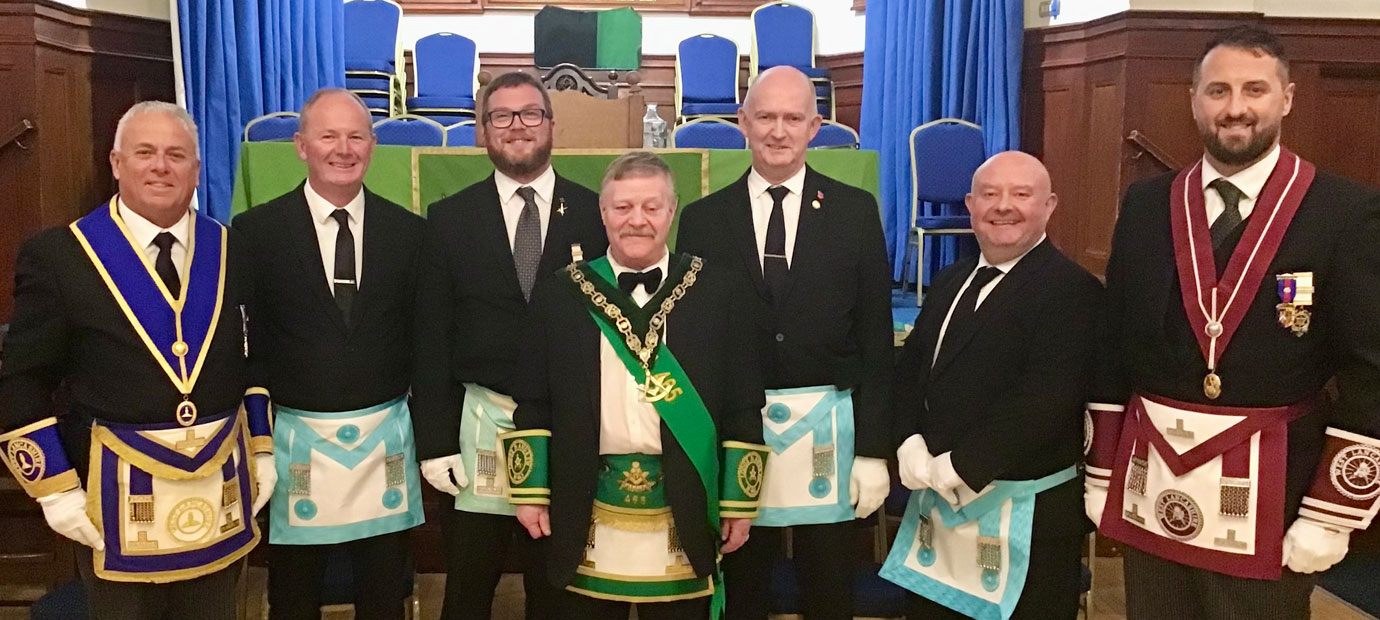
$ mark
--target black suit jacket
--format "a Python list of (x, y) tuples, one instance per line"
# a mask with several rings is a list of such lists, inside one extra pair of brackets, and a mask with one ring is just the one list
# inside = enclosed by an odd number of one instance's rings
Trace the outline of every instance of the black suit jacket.
[[(412, 407), (419, 460), (456, 454), (464, 383), (473, 382), (511, 396), (514, 379), (527, 368), (517, 355), (528, 305), (521, 292), (493, 175), (433, 205), (429, 208), (417, 301), (416, 352)], [(570, 263), (570, 244), (579, 243), (587, 260), (602, 256), (608, 244), (599, 211), (597, 193), (557, 175), (550, 217), (536, 280), (549, 279), (560, 266)], [(556, 211), (563, 203), (565, 213)]]
[[(993, 288), (974, 314), (974, 329), (947, 333), (941, 347), (937, 343), (941, 327), (963, 284), (978, 265), (976, 256), (952, 264), (936, 276), (912, 334), (908, 337), (898, 363), (896, 393), (897, 445), (912, 433), (920, 433), (935, 456), (951, 451), (953, 467), (970, 489), (979, 490), (995, 480), (1031, 480), (1051, 474), (1081, 462), (1083, 442), (1083, 410), (1092, 369), (1096, 318), (1101, 308), (1102, 286), (1093, 276), (1066, 258), (1046, 239), (1030, 251)], [(1033, 534), (1037, 536), (1082, 534), (1085, 530), (1081, 478), (1037, 495)], [(931, 366), (937, 345), (940, 357)]]
[[(1317, 412), (1290, 423), (1285, 518), (1293, 520), (1301, 497), (1311, 483), (1323, 443), (1323, 430), (1329, 426), (1380, 438), (1380, 279), (1380, 193), (1320, 171), (1303, 199), (1247, 313), (1217, 364), (1223, 391), (1218, 399), (1209, 402), (1201, 388), (1207, 369), (1182, 304), (1170, 225), (1169, 196), (1175, 172), (1132, 184), (1124, 195), (1107, 269), (1108, 302), (1094, 401), (1123, 404), (1134, 389), (1186, 402), (1230, 406), (1263, 407), (1293, 404), (1317, 396), (1331, 379), (1336, 378), (1336, 402), (1324, 402)], [(1313, 271), (1314, 303), (1309, 331), (1300, 338), (1278, 324), (1275, 306), (1279, 303), (1276, 274)]]
[(264, 368), (275, 403), (311, 411), (348, 411), (385, 402), (409, 391), (413, 314), (423, 219), (365, 189), (361, 276), (347, 327), (328, 285), (310, 210), (301, 184), (295, 189), (236, 217), (233, 224), (247, 242), (257, 294), (250, 322), (252, 360)]
[[(68, 457), (84, 478), (89, 455), (91, 419), (140, 424), (171, 422), (182, 397), (136, 332), (72, 232), (66, 226), (42, 231), (24, 244), (17, 257), (14, 313), (0, 353), (0, 429), (14, 429), (54, 414), (53, 390), (64, 380), (69, 392), (67, 414), (61, 417), (59, 428)], [(243, 245), (231, 230), (223, 301), (215, 333), (191, 398), (203, 416), (238, 408), (246, 389), (254, 384), (243, 354), (244, 332), (240, 309), (250, 303), (252, 284), (238, 257)]]
[(750, 292), (739, 306), (743, 324), (756, 339), (767, 389), (827, 385), (853, 389), (856, 455), (888, 459), (892, 448), (888, 439), (891, 408), (890, 382), (893, 353), (889, 268), (877, 203), (869, 193), (826, 177), (807, 167), (786, 299), (773, 301), (763, 280), (747, 187), (747, 173), (733, 184), (686, 207), (679, 224), (676, 250), (700, 256), (725, 267), (741, 288)]
[[(563, 271), (536, 283), (529, 311), (522, 372), (517, 382), (515, 423), (519, 429), (548, 429), (552, 431), (549, 472), (551, 489), (550, 517), (552, 534), (547, 560), (550, 581), (561, 587), (569, 583), (584, 555), (599, 466), (600, 413), (599, 339), (604, 337)], [(667, 318), (666, 341), (715, 420), (719, 442), (731, 440), (762, 443), (760, 411), (766, 400), (750, 345), (735, 327), (740, 294), (733, 292), (734, 281), (707, 261), (697, 280)], [(719, 542), (708, 523), (705, 491), (688, 457), (663, 423), (661, 427), (664, 479), (678, 535), (697, 576), (711, 575)]]

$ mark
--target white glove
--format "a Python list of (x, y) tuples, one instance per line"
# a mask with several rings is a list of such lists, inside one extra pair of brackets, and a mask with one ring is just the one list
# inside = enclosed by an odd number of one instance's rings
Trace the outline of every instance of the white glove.
[(1108, 498), (1108, 488), (1103, 486), (1093, 485), (1085, 482), (1085, 491), (1084, 495), (1085, 503), (1085, 512), (1090, 520), (1093, 522), (1094, 526), (1100, 528), (1101, 521)]
[(82, 489), (77, 488), (41, 497), (37, 499), (40, 504), (49, 527), (59, 534), (98, 551), (104, 550), (105, 544), (100, 534), (86, 512), (87, 496)]
[(1290, 527), (1283, 540), (1283, 564), (1293, 571), (1299, 573), (1312, 573), (1327, 570), (1341, 560), (1348, 551), (1351, 528), (1321, 522), (1300, 516)]
[(253, 455), (253, 461), (255, 468), (256, 497), (253, 504), (253, 514), (256, 516), (272, 497), (278, 478), (274, 455), (270, 453), (260, 453)]
[(967, 485), (954, 469), (951, 459), (952, 452), (946, 452), (931, 459), (929, 465), (929, 479), (931, 483), (931, 488), (952, 505), (957, 506), (959, 502), (959, 497), (957, 493), (957, 487)]
[(853, 462), (850, 479), (850, 495), (856, 507), (855, 514), (856, 518), (865, 518), (877, 510), (885, 500), (890, 490), (890, 478), (885, 459), (857, 456)]
[(929, 475), (929, 465), (932, 458), (924, 439), (920, 434), (913, 434), (898, 448), (897, 453), (900, 478), (904, 486), (912, 490), (923, 490), (931, 486)]
[[(462, 458), (460, 454), (423, 460), (420, 464), (420, 469), (423, 476), (433, 487), (440, 491), (457, 497), (463, 487), (468, 487), (469, 481), (465, 472)], [(454, 481), (450, 478), (454, 475)]]

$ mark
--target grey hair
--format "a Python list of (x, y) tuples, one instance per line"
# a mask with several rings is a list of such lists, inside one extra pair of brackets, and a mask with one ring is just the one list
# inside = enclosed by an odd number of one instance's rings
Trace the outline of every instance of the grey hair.
[(186, 110), (172, 103), (161, 101), (141, 101), (129, 108), (118, 121), (114, 141), (114, 149), (119, 150), (127, 122), (136, 117), (151, 114), (165, 114), (171, 116), (181, 123), (193, 142), (193, 156), (199, 160), (199, 138), (198, 129), (195, 122)]
[(299, 118), (303, 121), (306, 119), (309, 109), (325, 97), (335, 95), (344, 95), (354, 100), (364, 112), (366, 117), (370, 119), (370, 132), (373, 132), (372, 124), (373, 120), (372, 112), (364, 100), (356, 93), (345, 88), (333, 87), (328, 87), (319, 89), (310, 95), (303, 105), (301, 109)]
[(610, 182), (632, 177), (662, 176), (666, 179), (673, 206), (678, 202), (674, 186), (674, 176), (670, 167), (661, 157), (654, 153), (647, 151), (638, 150), (625, 153), (614, 160), (609, 166), (600, 186), (602, 191)]

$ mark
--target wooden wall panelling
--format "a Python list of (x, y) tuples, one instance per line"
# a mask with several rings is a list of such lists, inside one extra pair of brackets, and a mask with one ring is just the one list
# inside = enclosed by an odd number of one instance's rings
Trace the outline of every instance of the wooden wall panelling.
[(856, 130), (860, 128), (860, 116), (862, 101), (863, 67), (863, 52), (855, 52), (830, 56), (822, 56), (816, 61), (819, 66), (829, 69), (834, 82), (835, 110), (836, 120)]
[(1135, 180), (1166, 172), (1166, 168), (1125, 141), (1131, 130), (1141, 133), (1175, 159), (1185, 164), (1201, 157), (1201, 145), (1191, 113), (1189, 93), (1193, 65), (1206, 42), (1220, 29), (1244, 22), (1261, 24), (1279, 35), (1291, 60), (1291, 78), (1297, 87), (1293, 110), (1283, 123), (1283, 144), (1330, 171), (1373, 184), (1380, 183), (1380, 21), (1310, 18), (1280, 18), (1251, 13), (1197, 13), (1132, 11), (1082, 24), (1028, 31), (1026, 38), (1023, 102), (1024, 149), (1044, 157), (1062, 201), (1050, 225), (1050, 235), (1060, 247), (1093, 272), (1102, 273), (1121, 192)]

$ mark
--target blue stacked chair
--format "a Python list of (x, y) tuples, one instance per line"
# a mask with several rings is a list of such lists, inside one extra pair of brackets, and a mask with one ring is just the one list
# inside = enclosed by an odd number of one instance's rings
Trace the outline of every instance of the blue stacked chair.
[(931, 235), (973, 234), (970, 215), (940, 216), (919, 216), (921, 202), (941, 204), (962, 204), (965, 196), (970, 191), (972, 175), (986, 159), (982, 128), (971, 122), (953, 118), (943, 118), (919, 126), (912, 131), (909, 139), (910, 147), (912, 182), (911, 244), (916, 248), (917, 306), (923, 297), (920, 291), (924, 260), (924, 236)]
[(245, 127), (243, 134), (243, 142), (291, 141), (298, 130), (300, 122), (300, 115), (295, 112), (275, 112), (258, 117), (248, 122)]
[(476, 140), (475, 136), (476, 122), (473, 118), (453, 124), (445, 127), (446, 139), (446, 146), (455, 147), (471, 147), (476, 146)]
[(736, 44), (729, 39), (711, 34), (700, 34), (681, 41), (677, 49), (676, 62), (676, 108), (681, 119), (688, 120), (702, 116), (715, 116), (728, 117), (735, 116), (740, 106), (738, 96), (739, 56)]
[(447, 132), (445, 127), (434, 120), (416, 115), (402, 114), (381, 120), (372, 125), (379, 145), (426, 146), (447, 146)]
[(846, 125), (830, 120), (825, 120), (814, 138), (808, 143), (808, 148), (842, 148), (855, 149), (859, 148), (859, 137), (856, 131)]
[(828, 69), (815, 66), (815, 21), (813, 13), (807, 8), (786, 2), (772, 2), (758, 7), (752, 12), (753, 36), (750, 70), (753, 79), (760, 72), (772, 67), (786, 65), (799, 69), (815, 83), (817, 102), (820, 114), (828, 119), (834, 119), (833, 100), (833, 86)]
[(407, 100), (406, 108), (408, 113), (427, 117), (447, 126), (475, 117), (475, 89), (479, 67), (477, 46), (471, 39), (455, 33), (441, 32), (420, 38), (415, 45), (413, 59), (415, 96)]
[(737, 149), (747, 149), (746, 139), (737, 125), (716, 117), (705, 116), (697, 118), (677, 126), (671, 134), (671, 147), (676, 148)]
[(343, 5), (346, 79), (346, 87), (360, 96), (375, 115), (390, 116), (401, 108), (402, 81), (399, 76), (400, 60), (397, 45), (397, 35), (402, 9), (390, 0), (350, 0)]

